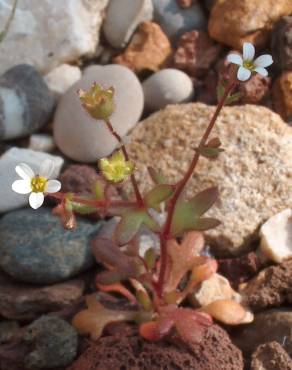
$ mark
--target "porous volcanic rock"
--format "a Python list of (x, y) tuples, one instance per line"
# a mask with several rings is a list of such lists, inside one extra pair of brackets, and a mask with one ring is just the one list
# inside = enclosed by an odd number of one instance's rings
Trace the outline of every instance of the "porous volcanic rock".
[(148, 342), (137, 336), (127, 337), (119, 335), (101, 338), (97, 343), (91, 343), (85, 352), (67, 370), (141, 370), (147, 369), (156, 370), (171, 370), (175, 369), (180, 370), (192, 369), (209, 370), (221, 369), (228, 370), (239, 370), (243, 369), (243, 361), (241, 353), (231, 342), (226, 332), (217, 325), (214, 325), (207, 329), (204, 337), (200, 344), (186, 347), (182, 345), (178, 346), (165, 342)]
[[(187, 196), (192, 196), (199, 191), (211, 186), (218, 185), (220, 192), (220, 198), (207, 215), (217, 217), (223, 223), (219, 227), (206, 233), (207, 238), (217, 255), (226, 256), (237, 255), (251, 249), (251, 242), (258, 238), (257, 229), (264, 221), (276, 213), (289, 206), (292, 195), (291, 177), (292, 169), (291, 157), (292, 153), (292, 128), (282, 121), (280, 117), (268, 109), (260, 106), (246, 105), (239, 107), (225, 107), (219, 117), (211, 137), (220, 137), (224, 151), (215, 162), (201, 157), (195, 172), (190, 181), (187, 190)], [(137, 167), (137, 178), (143, 191), (150, 188), (152, 184), (147, 172), (147, 166), (153, 166), (160, 171), (172, 182), (179, 180), (187, 169), (193, 154), (193, 148), (197, 145), (214, 112), (215, 108), (199, 103), (181, 105), (171, 105), (152, 115), (142, 122), (133, 130), (129, 147), (129, 152)]]
[(260, 345), (252, 355), (251, 370), (292, 370), (292, 362), (291, 358), (279, 343), (275, 342), (271, 342), (266, 344)]
[(274, 23), (278, 21), (282, 16), (289, 15), (292, 11), (292, 4), (291, 0), (279, 0), (276, 2), (273, 0), (218, 0), (215, 4), (211, 11), (208, 27), (210, 36), (216, 40), (239, 50), (244, 42), (250, 42), (257, 46), (264, 46), (269, 36)]

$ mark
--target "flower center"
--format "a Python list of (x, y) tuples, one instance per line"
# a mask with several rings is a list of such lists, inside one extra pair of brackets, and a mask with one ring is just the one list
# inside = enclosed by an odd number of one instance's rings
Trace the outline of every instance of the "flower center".
[(47, 179), (43, 177), (41, 177), (37, 175), (31, 179), (31, 186), (32, 192), (37, 192), (35, 193), (42, 192), (42, 193), (44, 192), (46, 187)]
[(248, 69), (248, 70), (252, 71), (256, 68), (255, 67), (253, 63), (253, 61), (249, 60), (245, 60), (243, 63), (244, 68)]

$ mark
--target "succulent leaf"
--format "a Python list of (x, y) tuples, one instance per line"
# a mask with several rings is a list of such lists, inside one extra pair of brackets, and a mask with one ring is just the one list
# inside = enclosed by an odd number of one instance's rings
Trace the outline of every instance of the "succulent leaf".
[(174, 189), (173, 185), (161, 184), (155, 187), (146, 194), (145, 198), (145, 202), (148, 207), (148, 208), (152, 208), (155, 210), (160, 211), (160, 204), (170, 198), (173, 193)]

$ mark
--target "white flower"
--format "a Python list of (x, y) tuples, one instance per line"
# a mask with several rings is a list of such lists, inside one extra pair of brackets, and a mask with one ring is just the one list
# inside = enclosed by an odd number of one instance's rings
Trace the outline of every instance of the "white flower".
[(29, 199), (29, 203), (32, 208), (35, 209), (39, 208), (44, 202), (44, 193), (54, 193), (59, 191), (61, 187), (61, 183), (56, 180), (49, 180), (49, 178), (52, 174), (54, 170), (54, 163), (51, 159), (46, 159), (40, 166), (39, 172), (36, 176), (34, 172), (26, 163), (21, 163), (15, 167), (15, 172), (23, 179), (14, 181), (12, 185), (12, 190), (20, 194), (30, 194)]
[(228, 54), (227, 60), (231, 63), (236, 64), (240, 66), (238, 70), (237, 75), (238, 80), (243, 81), (247, 81), (251, 76), (252, 72), (256, 72), (265, 77), (268, 76), (268, 71), (264, 68), (269, 66), (274, 62), (271, 55), (267, 54), (260, 56), (254, 60), (255, 50), (254, 46), (250, 43), (245, 42), (243, 45), (243, 55), (235, 54)]

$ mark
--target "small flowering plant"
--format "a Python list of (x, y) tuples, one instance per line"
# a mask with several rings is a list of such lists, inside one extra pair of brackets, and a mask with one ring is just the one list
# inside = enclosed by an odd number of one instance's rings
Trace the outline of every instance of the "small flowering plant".
[[(82, 196), (71, 193), (58, 193), (61, 185), (57, 180), (49, 180), (52, 170), (52, 164), (47, 161), (43, 163), (37, 176), (25, 163), (16, 167), (16, 171), (22, 179), (13, 182), (12, 189), (23, 194), (31, 193), (28, 201), (33, 208), (37, 208), (43, 203), (44, 195), (49, 195), (59, 201), (53, 212), (60, 217), (65, 228), (71, 229), (76, 226), (75, 214), (89, 214), (98, 212), (101, 217), (110, 216), (118, 216), (119, 220), (112, 238), (96, 237), (92, 242), (92, 251), (97, 261), (104, 265), (104, 270), (96, 275), (96, 287), (99, 291), (117, 293), (125, 297), (132, 307), (128, 310), (113, 310), (106, 307), (99, 301), (96, 293), (86, 296), (87, 307), (74, 317), (73, 323), (80, 333), (90, 334), (93, 339), (99, 339), (108, 323), (120, 321), (133, 321), (138, 324), (141, 336), (149, 340), (159, 340), (175, 332), (185, 342), (199, 343), (206, 328), (212, 324), (212, 318), (233, 325), (250, 322), (253, 316), (247, 309), (235, 301), (229, 300), (218, 300), (197, 309), (189, 308), (182, 304), (200, 285), (203, 281), (210, 278), (217, 271), (217, 263), (215, 259), (202, 255), (204, 244), (203, 231), (216, 227), (220, 221), (204, 215), (212, 207), (218, 198), (219, 193), (217, 187), (207, 188), (190, 199), (185, 198), (185, 188), (194, 171), (201, 156), (211, 159), (216, 159), (222, 150), (220, 138), (211, 136), (218, 116), (225, 103), (236, 100), (236, 94), (232, 94), (237, 85), (242, 81), (246, 81), (254, 72), (266, 75), (265, 67), (272, 63), (272, 57), (266, 54), (254, 60), (254, 47), (245, 43), (243, 47), (243, 57), (233, 54), (228, 55), (229, 61), (238, 65), (237, 79), (232, 76), (224, 87), (217, 107), (202, 137), (194, 151), (193, 157), (185, 174), (178, 182), (171, 184), (158, 172), (153, 168), (149, 168), (149, 175), (153, 181), (153, 188), (144, 194), (141, 193), (135, 175), (135, 166), (129, 157), (125, 144), (109, 120), (114, 110), (114, 91), (112, 87), (104, 89), (95, 82), (89, 91), (79, 91), (79, 97), (84, 108), (93, 119), (93, 124), (104, 124), (117, 141), (118, 149), (108, 158), (104, 158), (99, 161), (99, 167), (105, 181), (97, 181), (90, 196)], [(160, 251), (149, 248), (142, 255), (139, 249), (138, 234), (141, 226), (145, 226), (158, 236), (160, 241)], [(130, 178), (135, 198), (128, 200), (112, 199), (109, 195), (109, 185), (117, 184), (121, 185), (126, 178)], [(165, 210), (166, 218), (163, 223), (157, 221), (156, 213)]]

